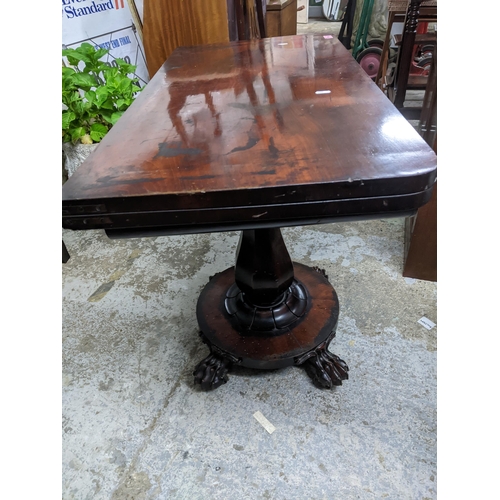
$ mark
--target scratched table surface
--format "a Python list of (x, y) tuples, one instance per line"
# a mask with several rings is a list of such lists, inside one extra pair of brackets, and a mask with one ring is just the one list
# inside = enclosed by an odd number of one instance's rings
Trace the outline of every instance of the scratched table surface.
[(338, 40), (320, 35), (300, 35), (224, 44), (177, 48), (98, 147), (63, 187), (63, 226), (72, 229), (103, 228), (110, 231), (142, 228), (176, 233), (313, 223), (351, 217), (366, 218), (414, 211), (429, 199), (436, 176), (436, 155), (365, 73)]

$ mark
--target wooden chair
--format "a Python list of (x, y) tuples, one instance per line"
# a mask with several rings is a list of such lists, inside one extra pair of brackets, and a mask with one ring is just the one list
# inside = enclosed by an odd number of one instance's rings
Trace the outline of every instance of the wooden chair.
[[(428, 76), (416, 75), (411, 75), (411, 68), (415, 44), (437, 44), (437, 38), (435, 33), (416, 33), (419, 23), (437, 22), (437, 0), (390, 0), (388, 6), (388, 25), (378, 73), (376, 79), (377, 84), (381, 89), (386, 91), (388, 96), (397, 108), (409, 119), (418, 119), (421, 108), (403, 108), (407, 90), (426, 90)], [(389, 57), (391, 42), (391, 32), (393, 24), (398, 22), (404, 22), (404, 29), (402, 35), (395, 36), (396, 42), (399, 47), (396, 66), (393, 78), (389, 80), (386, 75), (388, 68)]]

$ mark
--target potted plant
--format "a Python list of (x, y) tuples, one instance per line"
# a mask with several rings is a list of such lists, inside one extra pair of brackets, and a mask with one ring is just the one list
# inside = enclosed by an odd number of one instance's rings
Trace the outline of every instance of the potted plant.
[(63, 149), (65, 160), (63, 164), (63, 179), (65, 170), (70, 177), (76, 169), (97, 146), (102, 139), (131, 104), (141, 89), (137, 84), (138, 79), (132, 76), (137, 67), (118, 58), (114, 59), (112, 65), (101, 60), (109, 51), (84, 42), (80, 47), (63, 49), (62, 54), (69, 64), (62, 67), (62, 129)]

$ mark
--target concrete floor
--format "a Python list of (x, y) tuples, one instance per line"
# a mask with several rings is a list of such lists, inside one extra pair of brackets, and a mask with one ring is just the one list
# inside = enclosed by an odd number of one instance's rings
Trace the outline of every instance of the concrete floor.
[[(63, 499), (72, 499), (332, 499), (435, 499), (436, 491), (436, 327), (429, 331), (416, 321), (425, 316), (436, 323), (436, 283), (402, 278), (403, 218), (282, 229), (293, 260), (325, 269), (339, 296), (341, 311), (337, 335), (330, 348), (348, 363), (350, 379), (334, 390), (317, 390), (301, 367), (268, 372), (234, 368), (227, 384), (207, 394), (193, 384), (192, 367), (209, 353), (198, 337), (195, 310), (197, 296), (212, 274), (233, 265), (238, 233), (226, 233), (109, 241), (102, 231), (62, 232), (72, 258), (63, 267)], [(259, 410), (277, 429), (270, 435), (252, 415)]]
[[(234, 264), (238, 233), (225, 233), (109, 241), (102, 231), (63, 231), (63, 238), (72, 257), (62, 268), (63, 304), (62, 316), (63, 404), (62, 496), (63, 500), (242, 499), (373, 499), (436, 499), (436, 326), (429, 331), (417, 322), (423, 316), (437, 324), (436, 283), (402, 278), (404, 219), (398, 219), (330, 224), (282, 229), (292, 259), (325, 269), (340, 298), (340, 315), (337, 337), (329, 349), (349, 363), (349, 380), (333, 390), (317, 390), (301, 367), (268, 372), (236, 368), (229, 374), (229, 382), (211, 393), (202, 392), (193, 382), (192, 369), (209, 351), (199, 340), (195, 311), (197, 297), (211, 275)], [(277, 429), (270, 435), (252, 415), (259, 410)], [(321, 30), (340, 28), (340, 23), (319, 22)]]

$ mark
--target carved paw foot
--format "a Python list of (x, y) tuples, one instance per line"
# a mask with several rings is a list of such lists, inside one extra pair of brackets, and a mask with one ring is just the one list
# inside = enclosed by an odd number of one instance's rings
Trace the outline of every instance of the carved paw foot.
[(297, 359), (295, 365), (303, 365), (307, 373), (317, 387), (330, 389), (334, 386), (342, 385), (342, 381), (348, 379), (348, 373), (349, 369), (346, 363), (336, 355), (329, 352), (327, 349), (328, 342), (325, 342), (314, 350)]
[(321, 274), (328, 280), (328, 275), (327, 277), (326, 273), (325, 269), (322, 269), (316, 266), (313, 266), (312, 269)]
[(233, 362), (215, 353), (212, 353), (201, 361), (195, 368), (193, 373), (195, 382), (201, 384), (201, 388), (204, 390), (209, 390), (214, 389), (227, 382), (228, 380), (227, 374)]

